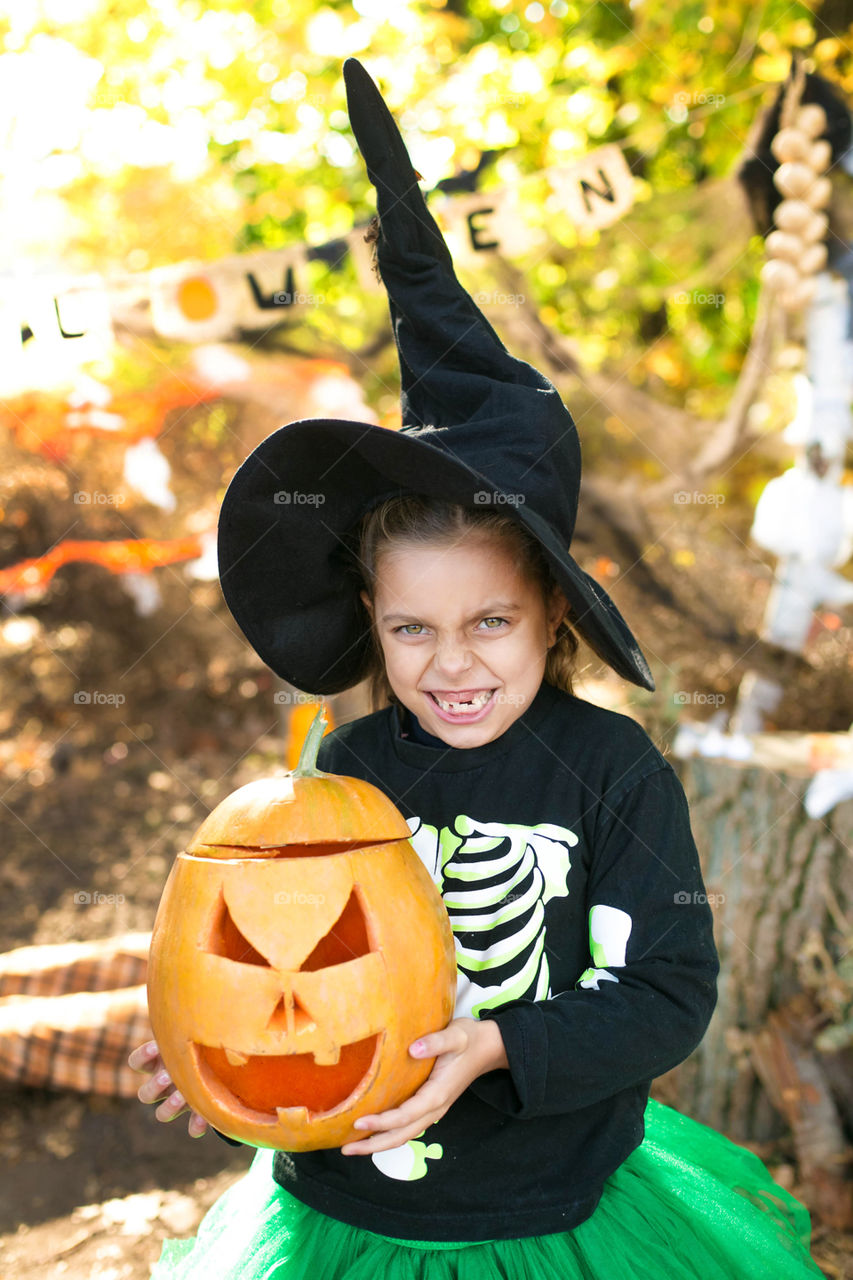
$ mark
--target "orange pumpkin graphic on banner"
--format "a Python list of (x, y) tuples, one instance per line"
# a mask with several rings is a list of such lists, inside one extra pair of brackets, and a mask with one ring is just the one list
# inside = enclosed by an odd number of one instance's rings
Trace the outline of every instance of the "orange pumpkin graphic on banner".
[(214, 287), (207, 278), (195, 276), (184, 279), (178, 286), (176, 296), (179, 309), (186, 318), (197, 321), (210, 319), (218, 311), (218, 300)]
[(340, 1146), (365, 1134), (352, 1128), (356, 1118), (398, 1106), (426, 1080), (435, 1060), (415, 1060), (407, 1050), (416, 1037), (447, 1026), (455, 1003), (456, 969), (452, 932), (442, 898), (411, 844), (406, 820), (383, 793), (364, 780), (322, 773), (314, 765), (325, 723), (322, 706), (312, 723), (297, 770), (284, 776), (253, 782), (231, 794), (204, 821), (172, 868), (155, 920), (150, 953), (148, 989), (151, 1024), (167, 1070), (189, 1104), (221, 1132), (255, 1146), (298, 1151)]

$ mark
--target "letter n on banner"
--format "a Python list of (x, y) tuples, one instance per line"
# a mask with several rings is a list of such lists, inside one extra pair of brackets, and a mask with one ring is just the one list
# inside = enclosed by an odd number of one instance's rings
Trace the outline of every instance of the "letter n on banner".
[(620, 147), (609, 145), (596, 150), (570, 166), (548, 170), (548, 179), (563, 202), (566, 212), (577, 227), (600, 228), (610, 225), (620, 219), (633, 205), (634, 179)]

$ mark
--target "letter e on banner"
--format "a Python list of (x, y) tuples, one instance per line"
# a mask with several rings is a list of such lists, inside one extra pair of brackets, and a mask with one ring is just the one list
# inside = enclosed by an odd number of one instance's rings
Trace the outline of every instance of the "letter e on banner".
[(634, 179), (620, 147), (609, 145), (591, 152), (581, 160), (564, 168), (548, 170), (549, 180), (562, 200), (567, 214), (577, 227), (600, 228), (605, 227), (619, 220), (633, 204)]

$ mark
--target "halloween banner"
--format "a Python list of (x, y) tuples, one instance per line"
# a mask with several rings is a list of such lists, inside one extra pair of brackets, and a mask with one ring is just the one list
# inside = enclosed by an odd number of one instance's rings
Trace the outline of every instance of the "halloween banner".
[[(6, 373), (0, 380), (0, 394), (13, 394), (30, 386), (44, 386), (44, 355), (50, 350), (52, 375), (98, 355), (98, 345), (110, 340), (114, 323), (148, 328), (166, 339), (196, 343), (221, 341), (273, 327), (303, 307), (322, 304), (322, 296), (311, 294), (306, 263), (321, 259), (334, 271), (351, 259), (362, 288), (375, 292), (381, 288), (373, 273), (362, 226), (357, 226), (346, 237), (316, 246), (302, 245), (230, 256), (213, 262), (186, 262), (110, 278), (88, 276), (75, 279), (43, 277), (6, 281), (0, 303), (0, 343), (4, 347)], [(620, 147), (607, 144), (569, 166), (544, 170), (567, 218), (574, 226), (590, 229), (606, 227), (624, 215), (633, 203), (634, 180)], [(515, 189), (503, 185), (486, 193), (442, 196), (434, 201), (435, 212), (448, 228), (454, 249), (464, 261), (488, 251), (518, 252), (534, 241), (517, 209)], [(43, 359), (28, 362), (26, 348), (34, 337)]]

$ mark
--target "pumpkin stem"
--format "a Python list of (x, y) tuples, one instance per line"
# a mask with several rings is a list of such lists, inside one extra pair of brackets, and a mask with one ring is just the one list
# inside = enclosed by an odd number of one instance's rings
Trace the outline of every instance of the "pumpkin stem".
[(329, 776), (317, 768), (316, 761), (321, 741), (328, 723), (325, 714), (325, 704), (323, 701), (314, 717), (304, 739), (296, 769), (293, 772), (292, 777), (323, 777)]

